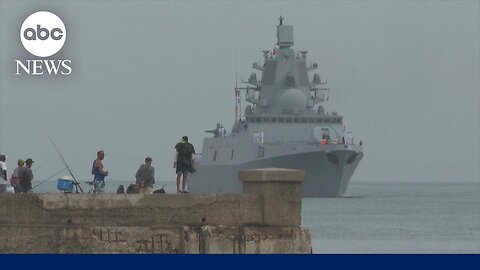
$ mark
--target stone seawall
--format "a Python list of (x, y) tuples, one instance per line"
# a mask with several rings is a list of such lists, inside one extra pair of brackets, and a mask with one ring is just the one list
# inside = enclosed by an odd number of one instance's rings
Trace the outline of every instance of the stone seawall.
[(308, 229), (300, 227), (301, 221), (301, 203), (300, 184), (304, 177), (304, 171), (278, 169), (260, 169), (240, 172), (239, 177), (243, 184), (244, 194), (150, 194), (146, 195), (130, 194), (103, 194), (99, 195), (50, 193), (42, 194), (0, 194), (0, 253), (194, 253), (311, 253), (311, 242)]

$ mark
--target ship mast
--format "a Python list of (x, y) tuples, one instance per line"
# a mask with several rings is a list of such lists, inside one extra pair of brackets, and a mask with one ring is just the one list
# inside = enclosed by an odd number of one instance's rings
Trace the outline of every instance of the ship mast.
[(237, 70), (238, 66), (237, 64), (238, 60), (236, 56), (235, 67), (235, 89), (234, 93), (235, 99), (235, 123), (238, 123), (241, 118), (241, 105), (240, 94), (240, 90), (238, 87), (238, 74)]

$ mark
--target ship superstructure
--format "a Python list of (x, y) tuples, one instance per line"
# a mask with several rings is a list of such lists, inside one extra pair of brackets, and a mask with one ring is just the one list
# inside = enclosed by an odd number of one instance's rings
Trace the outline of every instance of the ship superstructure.
[[(204, 139), (202, 151), (195, 162), (197, 171), (193, 174), (189, 183), (190, 192), (215, 192), (242, 193), (242, 187), (238, 179), (238, 170), (273, 167), (305, 170), (306, 175), (302, 187), (302, 196), (309, 197), (340, 196), (344, 194), (352, 175), (363, 156), (363, 145), (355, 143), (351, 133), (346, 132), (342, 116), (335, 112), (326, 112), (321, 104), (328, 99), (329, 90), (316, 72), (309, 81), (309, 73), (319, 68), (316, 63), (307, 64), (307, 51), (294, 52), (293, 25), (284, 25), (281, 16), (277, 28), (277, 43), (274, 50), (263, 51), (264, 63), (253, 63), (253, 69), (261, 73), (261, 79), (257, 80), (257, 73), (253, 72), (246, 82), (249, 86), (235, 89), (237, 104), (236, 119), (231, 132), (222, 132), (223, 128), (220, 124), (213, 130), (214, 136)], [(240, 91), (245, 91), (246, 101), (250, 104), (245, 108), (244, 117), (239, 114)]]

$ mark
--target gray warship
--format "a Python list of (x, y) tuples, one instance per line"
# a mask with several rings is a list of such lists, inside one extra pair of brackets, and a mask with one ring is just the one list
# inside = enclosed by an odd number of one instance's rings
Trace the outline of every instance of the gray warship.
[[(274, 50), (263, 50), (264, 64), (254, 63), (252, 68), (261, 73), (261, 80), (257, 81), (257, 75), (254, 71), (246, 82), (246, 87), (235, 87), (236, 110), (235, 122), (231, 131), (227, 132), (220, 123), (216, 129), (206, 131), (213, 133), (213, 137), (204, 138), (202, 152), (195, 157), (196, 172), (192, 174), (189, 183), (189, 192), (242, 193), (242, 186), (238, 178), (238, 170), (273, 167), (305, 170), (305, 177), (301, 191), (303, 197), (336, 197), (344, 195), (353, 173), (364, 155), (362, 143), (355, 143), (351, 132), (346, 131), (342, 116), (335, 112), (327, 113), (321, 104), (327, 100), (329, 91), (326, 84), (316, 72), (309, 81), (309, 72), (318, 69), (317, 63), (306, 64), (307, 51), (296, 52), (292, 47), (294, 45), (293, 26), (283, 24), (283, 17), (279, 17), (279, 24), (277, 28), (277, 43)], [(241, 91), (245, 91), (245, 99), (248, 103), (242, 118), (240, 96)]]

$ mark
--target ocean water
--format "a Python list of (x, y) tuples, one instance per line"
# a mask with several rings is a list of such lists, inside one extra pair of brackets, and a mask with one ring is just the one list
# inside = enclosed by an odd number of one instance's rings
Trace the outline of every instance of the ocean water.
[(348, 196), (341, 198), (304, 198), (302, 206), (302, 225), (308, 227), (311, 234), (314, 253), (480, 253), (480, 183), (358, 183), (352, 182), (348, 189)]
[[(302, 203), (302, 226), (307, 227), (310, 231), (314, 253), (332, 254), (343, 253), (382, 253), (480, 253), (480, 183), (386, 182), (351, 182), (346, 197), (336, 198), (303, 198)], [(34, 192), (56, 192), (56, 180), (51, 180), (37, 187)], [(106, 192), (116, 192), (118, 185), (123, 184), (126, 188), (132, 182), (126, 181), (107, 181)], [(176, 193), (175, 181), (155, 183), (155, 190), (166, 184), (165, 189), (167, 193)], [(87, 191), (89, 186), (81, 182), (83, 188)]]

